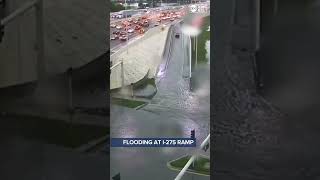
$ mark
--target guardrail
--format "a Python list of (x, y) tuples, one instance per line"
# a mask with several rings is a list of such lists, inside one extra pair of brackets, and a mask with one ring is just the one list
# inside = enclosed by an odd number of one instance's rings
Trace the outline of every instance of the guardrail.
[(205, 146), (211, 142), (209, 142), (210, 140), (210, 133), (206, 138), (201, 144), (199, 149), (196, 151), (194, 155), (192, 155), (188, 162), (187, 162), (183, 168), (180, 172), (176, 177), (174, 180), (181, 180), (181, 179), (186, 172), (190, 166), (196, 159), (199, 154), (199, 152), (205, 148)]

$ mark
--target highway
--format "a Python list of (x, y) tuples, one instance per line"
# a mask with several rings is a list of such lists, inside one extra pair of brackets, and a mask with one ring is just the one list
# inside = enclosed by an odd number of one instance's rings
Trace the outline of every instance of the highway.
[[(131, 26), (127, 26), (134, 29), (137, 24), (132, 23), (137, 19), (135, 18), (140, 18), (139, 22), (144, 22), (144, 19), (141, 18), (142, 16), (146, 16), (149, 23), (149, 27), (143, 27), (146, 33), (150, 28), (151, 28), (155, 27), (157, 23), (157, 20), (161, 18), (157, 17), (159, 16), (161, 12), (176, 12), (180, 11), (181, 12), (185, 10), (186, 9), (172, 10), (165, 10), (159, 11), (159, 9), (155, 8), (148, 11), (148, 13), (146, 12), (143, 13), (138, 16), (136, 16), (129, 18), (119, 19), (121, 20), (110, 21), (110, 38), (115, 35), (114, 32), (116, 31), (125, 32), (123, 27), (121, 30), (111, 26), (114, 25), (119, 25), (123, 26), (121, 22), (129, 21), (127, 20), (132, 19)], [(128, 35), (128, 41), (121, 41), (120, 39), (116, 39), (110, 40), (110, 45), (111, 53), (112, 53), (118, 49), (127, 45), (131, 41), (139, 38), (139, 36), (143, 36), (143, 34), (140, 34), (137, 29), (132, 33), (127, 33)], [(162, 21), (158, 24), (161, 25), (167, 24), (171, 22), (169, 18), (165, 20), (160, 20)], [(183, 15), (181, 15), (181, 18), (175, 18), (175, 21), (183, 18)]]

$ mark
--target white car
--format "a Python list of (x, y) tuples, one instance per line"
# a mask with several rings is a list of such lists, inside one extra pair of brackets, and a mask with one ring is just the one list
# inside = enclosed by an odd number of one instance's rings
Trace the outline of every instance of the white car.
[(127, 40), (127, 36), (123, 35), (122, 37), (121, 35), (119, 39), (122, 41), (126, 41)]
[(134, 31), (134, 29), (130, 28), (129, 30), (128, 28), (128, 33), (133, 33)]
[(115, 24), (111, 24), (110, 26), (111, 28), (115, 28), (117, 26)]
[(117, 24), (116, 29), (122, 29), (122, 26), (118, 25)]

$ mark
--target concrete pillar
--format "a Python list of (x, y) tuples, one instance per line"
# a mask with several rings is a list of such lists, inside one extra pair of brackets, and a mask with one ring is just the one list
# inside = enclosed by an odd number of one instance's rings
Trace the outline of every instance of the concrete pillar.
[(252, 34), (254, 35), (253, 39), (254, 45), (254, 49), (252, 50), (256, 51), (259, 50), (260, 46), (260, 22), (261, 14), (260, 16), (261, 7), (260, 0), (254, 0), (253, 3), (253, 21), (253, 26), (252, 28), (254, 33)]
[(275, 17), (278, 12), (278, 0), (274, 0), (273, 13), (273, 14)]

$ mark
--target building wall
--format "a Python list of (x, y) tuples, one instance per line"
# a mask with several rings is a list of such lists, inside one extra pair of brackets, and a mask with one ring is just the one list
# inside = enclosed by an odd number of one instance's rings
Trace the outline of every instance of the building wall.
[[(36, 62), (35, 39), (35, 21), (34, 10), (32, 9), (14, 21), (13, 21), (5, 27), (5, 32), (3, 40), (0, 44), (0, 88), (13, 85), (22, 83), (27, 81), (31, 81), (36, 79)], [(6, 14), (10, 13), (27, 1), (28, 0), (11, 0), (6, 2)]]

